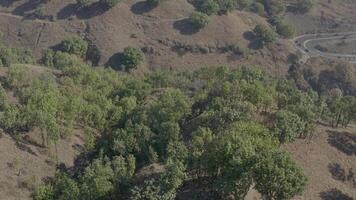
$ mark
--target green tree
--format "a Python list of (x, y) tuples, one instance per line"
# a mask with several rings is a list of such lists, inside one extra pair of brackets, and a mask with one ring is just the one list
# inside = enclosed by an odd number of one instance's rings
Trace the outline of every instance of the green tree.
[(199, 11), (208, 15), (210, 15), (217, 14), (217, 13), (219, 10), (219, 4), (214, 0), (203, 0), (199, 6), (198, 9)]
[(272, 42), (276, 41), (277, 37), (276, 38), (276, 33), (270, 28), (266, 26), (260, 25), (256, 25), (256, 26), (253, 31), (258, 41), (262, 46), (266, 44), (272, 43)]
[(207, 14), (199, 12), (194, 12), (190, 17), (189, 19), (193, 26), (197, 28), (197, 29), (201, 29), (208, 25), (210, 21), (210, 17)]
[(303, 173), (302, 169), (296, 165), (294, 161), (286, 153), (276, 152), (274, 153), (266, 153), (261, 155), (257, 157), (257, 163), (254, 169), (254, 177), (255, 187), (259, 193), (263, 195), (266, 199), (271, 200), (290, 199), (299, 194), (303, 191), (306, 186), (307, 181), (307, 177)]
[(114, 187), (113, 183), (114, 175), (114, 171), (112, 170), (110, 162), (106, 159), (98, 158), (91, 163), (91, 165), (86, 168), (83, 175), (80, 179), (81, 185), (80, 185), (81, 199), (92, 200), (100, 200), (105, 198), (109, 196), (109, 194), (113, 192)]
[(304, 125), (303, 122), (298, 115), (291, 112), (282, 110), (283, 111), (278, 111), (276, 115), (275, 129), (277, 136), (279, 139), (281, 143), (289, 142), (293, 142), (295, 138), (299, 136), (302, 133)]
[(265, 9), (263, 4), (259, 2), (255, 2), (251, 4), (250, 9), (251, 11), (256, 13), (261, 16), (265, 16)]
[(297, 3), (297, 5), (296, 6), (298, 11), (304, 13), (309, 12), (312, 8), (314, 4), (314, 0), (298, 0)]
[(42, 185), (37, 188), (35, 193), (34, 196), (34, 200), (55, 200), (53, 189), (52, 185), (48, 184), (49, 185)]
[(132, 47), (127, 47), (124, 49), (123, 56), (123, 61), (122, 59), (123, 67), (124, 65), (126, 71), (129, 71), (133, 69), (136, 69), (140, 63), (141, 64), (144, 60), (144, 55), (141, 49)]
[(76, 55), (80, 57), (85, 57), (86, 54), (88, 49), (88, 43), (83, 39), (79, 37), (75, 36), (75, 37), (68, 38), (62, 41), (62, 42), (60, 45), (62, 51), (67, 53)]

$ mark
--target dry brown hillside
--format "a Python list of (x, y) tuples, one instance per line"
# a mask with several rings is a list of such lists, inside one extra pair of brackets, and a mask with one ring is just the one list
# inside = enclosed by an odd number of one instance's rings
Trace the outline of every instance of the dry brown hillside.
[(40, 1), (30, 0), (18, 0), (0, 4), (0, 29), (5, 35), (6, 43), (16, 46), (24, 46), (33, 50), (36, 57), (39, 58), (43, 49), (54, 46), (68, 36), (78, 34), (88, 39), (99, 49), (101, 54), (100, 65), (113, 65), (118, 55), (126, 46), (135, 46), (143, 48), (146, 54), (146, 66), (153, 68), (188, 68), (206, 66), (213, 66), (226, 64), (233, 65), (240, 64), (261, 65), (271, 73), (278, 75), (286, 73), (286, 58), (293, 49), (289, 42), (281, 40), (267, 49), (255, 51), (251, 48), (251, 55), (246, 58), (236, 55), (228, 49), (232, 46), (237, 46), (247, 49), (251, 46), (250, 32), (256, 24), (267, 24), (266, 19), (250, 12), (236, 11), (226, 15), (214, 16), (208, 26), (200, 31), (192, 31), (187, 19), (195, 9), (187, 0), (167, 1), (153, 10), (143, 1), (124, 0), (110, 10), (103, 10), (99, 5), (95, 4), (84, 10), (78, 12), (74, 0), (53, 0), (45, 4), (46, 12), (49, 16), (44, 20), (32, 19), (31, 15)]

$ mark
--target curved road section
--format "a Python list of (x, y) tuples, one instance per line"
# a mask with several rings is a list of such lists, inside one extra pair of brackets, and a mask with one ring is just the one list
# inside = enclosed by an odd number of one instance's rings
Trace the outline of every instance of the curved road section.
[(306, 58), (307, 59), (311, 57), (321, 57), (329, 59), (338, 60), (340, 60), (352, 63), (356, 63), (356, 54), (348, 54), (330, 53), (322, 51), (318, 48), (320, 42), (331, 41), (339, 41), (337, 40), (351, 41), (356, 40), (356, 31), (352, 32), (330, 33), (310, 34), (302, 35), (297, 37), (293, 39), (293, 42), (296, 48), (302, 52)]

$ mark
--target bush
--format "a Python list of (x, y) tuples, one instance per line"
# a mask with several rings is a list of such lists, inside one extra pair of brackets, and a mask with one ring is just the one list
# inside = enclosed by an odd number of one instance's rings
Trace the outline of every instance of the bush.
[(82, 38), (78, 37), (75, 36), (64, 40), (60, 45), (62, 51), (70, 54), (74, 54), (80, 57), (84, 57), (86, 54), (88, 47), (88, 43), (84, 40)]
[(100, 0), (100, 3), (104, 5), (109, 8), (111, 8), (118, 4), (120, 1), (121, 0)]
[(123, 56), (123, 64), (125, 68), (126, 71), (137, 68), (137, 67), (144, 59), (144, 55), (140, 48), (128, 47), (124, 49)]
[(148, 5), (153, 6), (151, 7), (156, 7), (157, 6), (165, 0), (147, 0)]
[(79, 59), (74, 55), (73, 55), (63, 52), (58, 51), (58, 52), (55, 53), (53, 59), (53, 66), (58, 69), (64, 69), (66, 67), (72, 67), (76, 64), (80, 63)]
[(292, 25), (288, 24), (281, 22), (283, 23), (279, 23), (276, 27), (276, 30), (278, 34), (285, 38), (290, 38), (294, 37), (295, 33), (295, 29)]
[(219, 4), (214, 0), (205, 0), (199, 5), (198, 9), (199, 11), (208, 15), (212, 15), (217, 13), (218, 12), (220, 8), (219, 9)]
[(218, 3), (220, 8), (220, 12), (223, 13), (227, 13), (235, 9), (236, 9), (236, 1), (234, 0), (218, 0)]
[(254, 2), (251, 6), (250, 9), (251, 11), (256, 13), (261, 16), (265, 16), (265, 11), (264, 6), (263, 4), (258, 2)]
[(11, 63), (12, 65), (13, 59), (13, 58), (11, 50), (5, 47), (0, 47), (0, 56), (1, 66), (4, 67), (10, 67)]
[(34, 200), (53, 200), (54, 198), (54, 194), (53, 187), (50, 185), (43, 185), (39, 187), (36, 191), (34, 195)]
[(32, 51), (30, 49), (24, 48), (15, 48), (11, 49), (14, 58), (14, 62), (16, 63), (25, 64), (33, 64), (35, 62), (33, 56)]
[(93, 0), (77, 0), (77, 4), (81, 7), (87, 7), (93, 3)]
[(242, 10), (246, 8), (251, 4), (250, 0), (237, 0), (236, 3), (236, 8), (240, 10)]
[(286, 9), (285, 1), (283, 0), (264, 0), (264, 6), (267, 11), (270, 15), (277, 15), (283, 13)]
[(298, 0), (297, 5), (297, 10), (300, 12), (305, 13), (309, 11), (310, 11), (314, 4), (314, 1), (312, 0)]
[(266, 44), (271, 43), (275, 41), (277, 37), (276, 38), (276, 34), (271, 28), (261, 25), (256, 25), (256, 26), (253, 31), (257, 39), (262, 46)]
[(199, 12), (195, 12), (191, 15), (190, 20), (190, 21), (196, 28), (200, 29), (208, 25), (209, 21), (210, 21), (210, 17), (206, 14)]
[(48, 67), (54, 67), (54, 56), (55, 52), (54, 51), (50, 49), (47, 49), (42, 52), (41, 64), (42, 64)]
[(35, 17), (40, 18), (38, 19), (42, 19), (46, 17), (46, 10), (44, 5), (40, 5), (35, 9), (34, 13)]

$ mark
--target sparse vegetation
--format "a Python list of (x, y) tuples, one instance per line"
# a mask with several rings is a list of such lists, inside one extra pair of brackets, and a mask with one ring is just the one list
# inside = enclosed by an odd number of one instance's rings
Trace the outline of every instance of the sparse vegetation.
[(100, 0), (100, 3), (109, 8), (111, 8), (117, 5), (120, 1), (121, 0)]
[(77, 4), (81, 7), (86, 7), (90, 6), (93, 2), (93, 0), (77, 0)]

